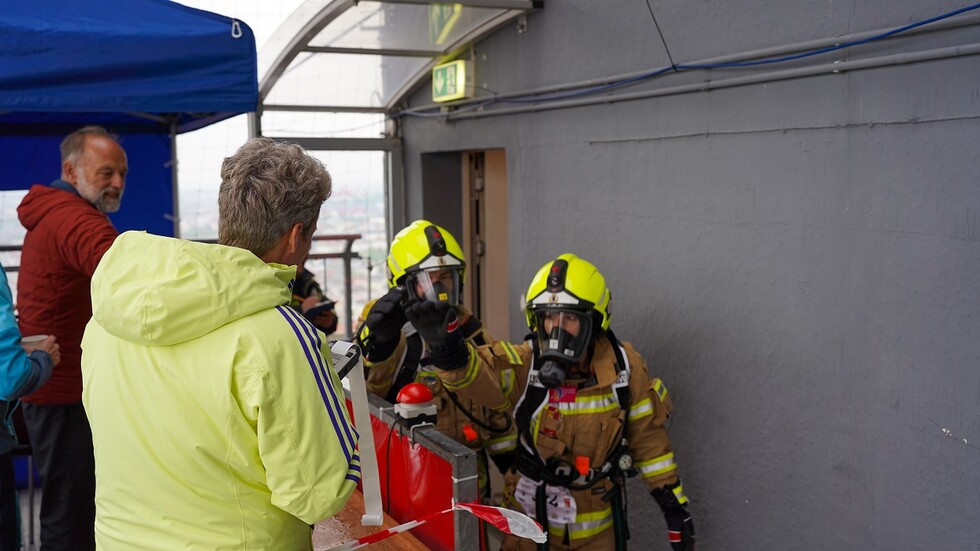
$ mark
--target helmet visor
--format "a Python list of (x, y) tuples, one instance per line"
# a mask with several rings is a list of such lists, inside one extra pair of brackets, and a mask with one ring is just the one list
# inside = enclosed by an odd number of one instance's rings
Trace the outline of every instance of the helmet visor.
[(539, 344), (539, 350), (542, 355), (557, 356), (571, 363), (579, 362), (592, 339), (592, 318), (587, 314), (577, 310), (553, 308), (541, 308), (534, 312), (536, 331)]
[(449, 267), (431, 268), (416, 272), (408, 276), (406, 283), (409, 292), (414, 292), (417, 300), (441, 301), (448, 302), (454, 306), (459, 306), (459, 296), (461, 284), (459, 267)]

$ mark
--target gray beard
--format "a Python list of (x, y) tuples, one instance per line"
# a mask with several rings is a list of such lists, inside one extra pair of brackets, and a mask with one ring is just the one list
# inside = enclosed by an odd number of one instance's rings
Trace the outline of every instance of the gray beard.
[(77, 175), (77, 183), (76, 188), (81, 196), (87, 200), (100, 211), (104, 213), (113, 213), (118, 211), (121, 205), (122, 193), (120, 193), (118, 199), (107, 197), (112, 188), (108, 187), (101, 190), (95, 190), (86, 179), (80, 166)]

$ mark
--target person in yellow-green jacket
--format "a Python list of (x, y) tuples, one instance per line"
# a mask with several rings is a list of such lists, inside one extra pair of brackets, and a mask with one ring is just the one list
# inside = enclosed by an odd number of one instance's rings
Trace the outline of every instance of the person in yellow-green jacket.
[[(467, 346), (457, 333), (453, 313), (424, 304), (413, 314), (417, 330), (444, 350), (438, 372), (444, 383), (463, 395), (479, 396), (492, 408), (512, 410), (519, 435), (516, 469), (505, 477), (505, 506), (532, 515), (549, 532), (549, 542), (540, 547), (556, 550), (622, 550), (626, 548), (625, 477), (640, 476), (664, 513), (671, 548), (675, 551), (695, 551), (694, 527), (665, 424), (674, 406), (661, 379), (650, 377), (646, 363), (630, 344), (618, 340), (611, 329), (611, 295), (603, 276), (593, 264), (573, 254), (564, 254), (542, 266), (528, 287), (525, 313), (531, 336), (526, 344), (515, 345), (505, 342), (479, 347)], [(507, 366), (518, 370), (513, 389), (499, 387), (495, 373)], [(534, 543), (508, 535), (503, 542), (503, 551), (536, 549)]]
[[(491, 497), (486, 454), (503, 474), (512, 464), (518, 436), (509, 413), (490, 410), (471, 398), (458, 396), (441, 382), (431, 363), (440, 353), (414, 329), (407, 311), (412, 305), (422, 303), (439, 303), (458, 314), (461, 334), (466, 341), (476, 346), (495, 342), (479, 319), (461, 305), (462, 285), (466, 266), (462, 249), (450, 232), (426, 220), (416, 220), (397, 233), (392, 241), (386, 261), (386, 278), (390, 291), (372, 304), (357, 337), (358, 343), (365, 352), (368, 390), (392, 403), (405, 384), (416, 381), (426, 385), (433, 393), (437, 408), (436, 429), (478, 452), (479, 487), (484, 498)], [(513, 381), (514, 369), (501, 373), (501, 379)]]
[(308, 252), (323, 202), (330, 196), (331, 178), (323, 166), (298, 146), (260, 138), (249, 141), (222, 164), (219, 194), (219, 245), (204, 244), (134, 232), (121, 234), (104, 256), (92, 279), (93, 317), (86, 328), (82, 344), (83, 403), (92, 428), (96, 470), (96, 542), (100, 550), (311, 550), (311, 525), (341, 510), (360, 480), (357, 435), (349, 419), (340, 382), (332, 366), (326, 337), (289, 304), (297, 264)]

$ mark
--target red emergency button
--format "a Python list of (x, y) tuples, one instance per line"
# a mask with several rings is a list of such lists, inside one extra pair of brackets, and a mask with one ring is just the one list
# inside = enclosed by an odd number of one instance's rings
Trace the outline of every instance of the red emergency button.
[(418, 404), (428, 402), (433, 399), (433, 394), (429, 388), (422, 384), (413, 382), (406, 385), (400, 390), (396, 397), (397, 403), (410, 404)]

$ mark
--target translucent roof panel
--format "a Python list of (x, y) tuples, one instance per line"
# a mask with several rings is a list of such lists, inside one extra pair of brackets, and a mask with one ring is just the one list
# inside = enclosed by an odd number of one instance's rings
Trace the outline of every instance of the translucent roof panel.
[(424, 68), (431, 60), (424, 58), (353, 54), (325, 54), (301, 53), (294, 59), (265, 99), (267, 104), (322, 106), (384, 107), (395, 93), (399, 91), (410, 78)]
[(376, 49), (392, 49), (430, 51), (435, 54), (444, 53), (447, 48), (490, 19), (506, 11), (501, 9), (465, 7), (459, 4), (447, 4), (425, 5), (379, 3), (364, 0), (360, 2), (335, 19), (310, 42), (310, 46)]
[(272, 66), (279, 55), (302, 31), (332, 0), (308, 0), (302, 4), (287, 18), (283, 22), (267, 41), (262, 45), (257, 54), (257, 72), (260, 80), (265, 78), (266, 74)]
[(309, 112), (287, 112), (265, 111), (262, 118), (262, 132), (264, 136), (273, 137), (331, 137), (354, 138), (378, 138), (384, 135), (385, 127), (385, 116), (380, 113), (331, 113)]
[(460, 51), (507, 22), (533, 9), (537, 2), (530, 0), (463, 0), (453, 3), (428, 3), (424, 0), (305, 0), (279, 28), (259, 52), (260, 100), (263, 105), (296, 111), (306, 107), (312, 111), (336, 108), (337, 112), (370, 109), (390, 110), (430, 73), (427, 69), (446, 56)]

